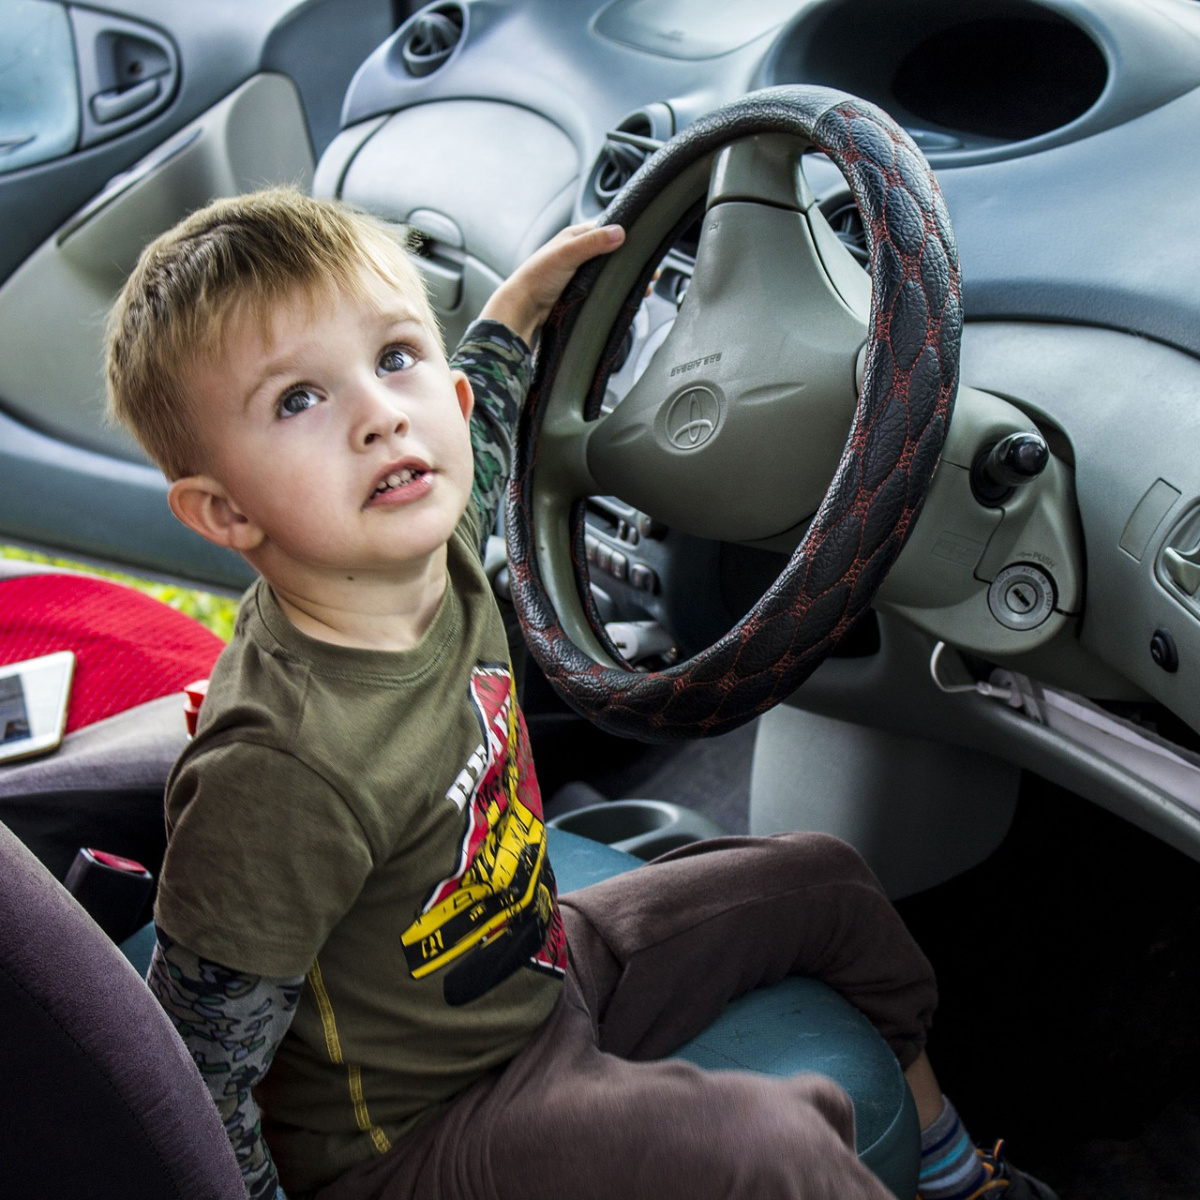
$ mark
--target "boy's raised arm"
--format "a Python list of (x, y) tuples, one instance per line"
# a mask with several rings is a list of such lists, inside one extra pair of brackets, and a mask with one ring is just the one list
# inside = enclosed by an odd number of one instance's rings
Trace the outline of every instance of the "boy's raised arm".
[(512, 444), (517, 420), (530, 383), (531, 344), (562, 291), (580, 265), (599, 254), (611, 252), (623, 242), (625, 234), (620, 226), (595, 227), (591, 222), (565, 228), (530, 257), (497, 289), (455, 350), (449, 364), (469, 377), (476, 400), (471, 422), (471, 437), (475, 463), (474, 500), (480, 512), (484, 539), (494, 530), (512, 459)]
[(530, 383), (531, 353), (527, 344), (504, 324), (480, 318), (469, 327), (450, 360), (450, 366), (467, 374), (476, 402), (469, 422), (474, 463), (473, 499), (481, 517), (481, 537), (485, 540), (494, 531), (513, 456), (513, 441), (517, 420)]

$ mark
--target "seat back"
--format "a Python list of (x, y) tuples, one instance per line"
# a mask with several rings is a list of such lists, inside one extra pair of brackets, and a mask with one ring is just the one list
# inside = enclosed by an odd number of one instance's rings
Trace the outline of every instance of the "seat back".
[(74, 900), (7, 828), (0, 824), (0, 1034), (0, 1132), (0, 1195), (120, 1198), (124, 1200), (244, 1200), (245, 1189), (220, 1119), (196, 1068), (165, 1014), (128, 962)]

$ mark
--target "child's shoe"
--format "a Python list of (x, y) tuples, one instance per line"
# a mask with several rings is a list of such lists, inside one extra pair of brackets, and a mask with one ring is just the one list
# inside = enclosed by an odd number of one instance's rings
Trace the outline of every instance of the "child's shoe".
[(988, 1180), (967, 1199), (972, 1200), (981, 1197), (1009, 1200), (1058, 1200), (1056, 1193), (1047, 1185), (1027, 1174), (1016, 1169), (1003, 1158), (1003, 1140), (998, 1140), (990, 1153), (980, 1150), (976, 1151), (988, 1175)]

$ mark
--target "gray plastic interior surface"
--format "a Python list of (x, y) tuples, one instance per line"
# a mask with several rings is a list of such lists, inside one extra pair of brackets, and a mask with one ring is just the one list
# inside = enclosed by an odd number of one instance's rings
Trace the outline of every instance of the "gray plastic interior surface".
[(995, 757), (917, 737), (905, 736), (784, 706), (769, 711), (759, 719), (750, 788), (750, 832), (759, 835), (797, 829), (834, 834), (855, 846), (876, 873), (890, 898), (897, 899), (930, 888), (980, 863), (997, 848), (1007, 832), (1015, 809), (1020, 773), (1016, 766)]
[(674, 803), (649, 799), (621, 799), (585, 806), (552, 819), (549, 825), (605, 844), (647, 860), (696, 841), (725, 834), (726, 830), (704, 815)]
[(449, 248), (463, 251), (505, 276), (569, 220), (582, 164), (572, 140), (552, 122), (522, 107), (489, 101), (465, 99), (405, 109), (391, 117), (367, 138), (343, 172), (339, 196), (395, 222), (407, 222), (416, 208), (442, 217), (443, 223), (426, 231)]
[(342, 103), (351, 78), (363, 60), (394, 30), (397, 5), (388, 0), (321, 0), (317, 3), (298, 4), (272, 29), (262, 49), (260, 69), (287, 75), (299, 88), (314, 156), (319, 156), (338, 132)]
[[(1150, 693), (1200, 731), (1200, 619), (1155, 576), (1156, 555), (1176, 514), (1200, 501), (1200, 362), (1152, 341), (1103, 330), (994, 322), (969, 326), (964, 340), (963, 378), (989, 381), (989, 386), (1035, 414), (1046, 413), (1069, 438), (1076, 458), (1075, 484), (1087, 560), (1088, 598), (1079, 640), (1086, 651)], [(1129, 521), (1147, 491), (1159, 478), (1179, 491), (1179, 499), (1167, 509), (1139, 560), (1119, 545)], [(1164, 671), (1150, 656), (1150, 638), (1159, 627), (1170, 629), (1179, 647), (1181, 666), (1175, 673)]]
[(795, 0), (744, 0), (735, 6), (720, 2), (698, 4), (684, 0), (613, 0), (596, 15), (594, 26), (596, 33), (618, 43), (665, 57), (691, 60), (712, 58), (737, 50), (779, 27), (795, 13)]
[(296, 89), (283, 75), (261, 75), (250, 80), (126, 176), (118, 180), (36, 251), (0, 288), (0, 344), (10, 349), (0, 359), (0, 393), (6, 411), (1, 413), (0, 534), (37, 546), (55, 547), (105, 561), (123, 561), (174, 577), (202, 580), (227, 588), (242, 588), (252, 575), (239, 558), (208, 544), (176, 522), (165, 505), (165, 484), (126, 433), (104, 422), (103, 336), (106, 314), (145, 242), (209, 199), (272, 183), (309, 184), (313, 162)]
[[(311, 178), (312, 161), (297, 92), (289, 80), (279, 75), (257, 75), (174, 139), (175, 153), (151, 155), (146, 171), (133, 170), (112, 184), (87, 210), (45, 243), (0, 288), (0, 345), (13, 348), (0, 357), (0, 394), (10, 415), (69, 443), (136, 461), (145, 461), (128, 435), (104, 422), (103, 331), (107, 313), (144, 245), (192, 210), (219, 196), (232, 195), (271, 183), (294, 183), (306, 188)], [(64, 327), (75, 332), (64, 338)]]
[[(838, 87), (876, 102), (910, 130), (937, 168), (998, 161), (1081, 140), (1135, 118), (1193, 89), (1200, 71), (1200, 24), (1196, 14), (1170, 0), (1153, 0), (1133, 7), (1124, 0), (991, 0), (965, 5), (932, 3), (897, 4), (892, 0), (843, 0), (833, 3), (798, 6), (798, 17), (775, 42), (761, 74), (762, 84), (806, 82)], [(907, 54), (927, 38), (989, 20), (1027, 23), (1027, 38), (1037, 26), (1062, 21), (1081, 31), (1080, 45), (1094, 44), (1106, 75), (1094, 101), (1066, 124), (1022, 140), (979, 137), (950, 124), (942, 127), (908, 111), (896, 93), (896, 76)], [(1061, 62), (1033, 84), (1026, 102), (1032, 107), (1049, 102), (1070, 64)], [(987, 29), (981, 26), (976, 45), (963, 44), (961, 53), (987, 54)], [(953, 76), (943, 82), (943, 87), (954, 87)]]
[(239, 556), (210, 544), (174, 519), (166, 502), (167, 484), (158, 468), (70, 446), (36, 432), (0, 413), (0, 530), (4, 538), (41, 550), (56, 549), (102, 564), (120, 562), (171, 578), (197, 581), (230, 591), (241, 591), (253, 580), (253, 572)]
[[(1189, 206), (1171, 199), (1200, 192), (1200, 156), (1169, 153), (1164, 149), (1184, 142), (1200, 120), (1200, 10), (1176, 0), (1151, 0), (1135, 6), (1116, 0), (1087, 5), (1077, 0), (1025, 0), (1015, 4), (971, 6), (970, 15), (1047, 11), (1080, 27), (1105, 53), (1110, 75), (1103, 96), (1083, 118), (1052, 134), (973, 153), (928, 151), (946, 196), (966, 270), (963, 295), (968, 316), (1090, 321), (1141, 331), (1200, 353), (1200, 323), (1193, 318), (1194, 282), (1200, 271)], [(798, 1), (793, 24), (716, 59), (682, 60), (635, 50), (590, 32), (587, 5), (574, 20), (553, 0), (529, 0), (519, 6), (474, 8), (470, 40), (446, 67), (419, 81), (390, 70), (387, 43), (363, 65), (347, 93), (345, 124), (418, 104), (482, 96), (538, 111), (564, 131), (579, 152), (587, 175), (606, 133), (637, 106), (666, 101), (682, 129), (703, 112), (758, 86), (799, 79), (800, 66), (778, 75), (785, 46), (798, 64), (822, 19), (841, 21), (840, 61), (898, 61), (897, 31), (909, 22), (952, 25), (965, 10), (940, 4), (898, 6), (887, 20), (871, 18), (880, 8), (862, 0)], [(538, 61), (539, 72), (513, 73), (508, 62)], [(1097, 232), (1112, 230), (1104, 255), (1096, 253)], [(805, 82), (832, 82), (814, 65)], [(1153, 221), (1129, 221), (1130, 212), (1154, 213)], [(1013, 203), (996, 204), (997, 195), (1012, 196)]]
[[(993, 658), (1027, 654), (1060, 635), (1071, 614), (1079, 613), (1083, 603), (1083, 552), (1070, 467), (1053, 456), (1043, 474), (1020, 487), (998, 507), (987, 507), (974, 500), (970, 479), (971, 464), (984, 449), (1012, 432), (1037, 429), (1032, 417), (999, 397), (967, 387), (960, 387), (941, 461), (917, 526), (880, 591), (878, 602), (951, 644)], [(1053, 586), (1053, 610), (1043, 622), (1030, 629), (1007, 628), (993, 615), (989, 602), (989, 585), (1003, 570), (1019, 564), (1033, 564)]]
[[(1027, 769), (1106, 808), (1195, 858), (1200, 859), (1200, 815), (1195, 808), (1178, 802), (1134, 772), (1108, 762), (1062, 734), (1037, 723), (1004, 702), (974, 694), (945, 694), (930, 679), (929, 662), (935, 639), (900, 618), (880, 614), (881, 647), (877, 653), (864, 658), (827, 659), (790, 702), (806, 712), (915, 739), (925, 739), (935, 730), (939, 745), (956, 746)], [(1019, 668), (1038, 678), (1039, 657)], [(903, 770), (903, 756), (892, 760), (891, 771)]]
[[(1040, 422), (1053, 424), (1067, 440), (1075, 460), (1075, 492), (1086, 560), (1087, 596), (1082, 620), (1069, 623), (1057, 637), (1028, 654), (996, 655), (997, 661), (1036, 679), (1096, 697), (1130, 700), (1152, 696), (1200, 731), (1200, 617), (1155, 569), (1179, 516), (1200, 501), (1200, 465), (1194, 449), (1200, 442), (1200, 362), (1167, 346), (1105, 330), (1001, 322), (967, 324), (961, 374), (968, 385), (984, 383)], [(867, 658), (827, 660), (792, 702), (814, 714), (919, 739), (932, 730), (951, 743), (1021, 765), (1101, 804), (1200, 859), (1200, 811), (1169, 796), (1136, 772), (1114, 763), (1005, 704), (976, 695), (946, 695), (930, 680), (929, 659), (936, 637), (882, 611), (880, 652)], [(1178, 670), (1164, 670), (1150, 654), (1151, 637), (1159, 628), (1169, 630), (1180, 652)], [(904, 757), (896, 754), (893, 769), (900, 773)]]
[(301, 0), (257, 0), (252, 4), (224, 0), (218, 5), (199, 5), (190, 0), (116, 0), (107, 10), (121, 19), (168, 31), (181, 56), (180, 84), (168, 107), (132, 130), (70, 155), (0, 178), (0, 207), (6, 236), (0, 240), (0, 281), (77, 209), (102, 189), (110, 178), (124, 170), (258, 71), (264, 43), (277, 21), (302, 7), (315, 8)]

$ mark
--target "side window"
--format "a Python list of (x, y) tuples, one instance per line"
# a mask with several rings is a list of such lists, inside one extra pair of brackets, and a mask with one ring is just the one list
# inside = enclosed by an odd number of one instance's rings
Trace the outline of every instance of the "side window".
[(7, 172), (66, 154), (76, 147), (80, 131), (80, 103), (74, 45), (69, 19), (64, 6), (51, 0), (0, 0), (0, 172)]
[(0, 0), (0, 174), (34, 165), (114, 137), (162, 111), (173, 97), (179, 79), (178, 52), (168, 36), (144, 23), (54, 0)]

